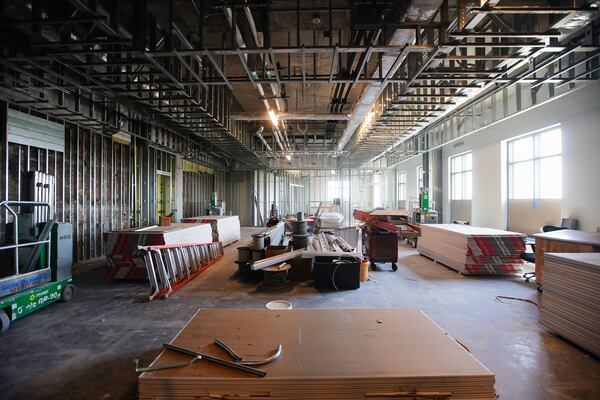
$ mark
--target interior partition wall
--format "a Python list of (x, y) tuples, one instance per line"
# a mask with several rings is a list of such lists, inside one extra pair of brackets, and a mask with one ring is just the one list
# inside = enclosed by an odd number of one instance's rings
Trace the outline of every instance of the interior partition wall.
[[(151, 225), (158, 223), (159, 200), (165, 203), (163, 208), (168, 211), (173, 210), (175, 187), (175, 155), (158, 148), (152, 142), (132, 136), (130, 142), (115, 141), (111, 136), (73, 124), (50, 120), (43, 115), (30, 113), (25, 109), (13, 109), (5, 102), (0, 102), (0, 127), (2, 164), (0, 200), (24, 200), (23, 189), (27, 171), (37, 171), (53, 175), (55, 183), (54, 195), (51, 201), (56, 221), (73, 224), (73, 256), (76, 262), (104, 255), (103, 234), (112, 230)], [(163, 181), (162, 191), (170, 196), (159, 198), (158, 176), (169, 177)]]
[(250, 193), (249, 202), (251, 206), (253, 225), (258, 226), (266, 223), (270, 215), (271, 207), (275, 206), (280, 216), (290, 215), (294, 215), (298, 212), (307, 212), (307, 183), (301, 173), (297, 171), (276, 171), (258, 170), (253, 172), (253, 188)]

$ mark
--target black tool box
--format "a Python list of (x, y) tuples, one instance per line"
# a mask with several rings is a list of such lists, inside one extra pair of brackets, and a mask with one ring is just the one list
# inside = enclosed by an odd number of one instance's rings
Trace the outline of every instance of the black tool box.
[(313, 261), (313, 268), (314, 286), (318, 289), (330, 289), (341, 290), (358, 289), (360, 286), (360, 259), (356, 257), (340, 256), (342, 257), (324, 256), (316, 256)]

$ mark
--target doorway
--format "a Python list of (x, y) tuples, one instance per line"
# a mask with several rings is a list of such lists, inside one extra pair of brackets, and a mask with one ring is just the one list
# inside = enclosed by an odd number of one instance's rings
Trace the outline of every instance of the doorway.
[(174, 211), (174, 201), (172, 195), (172, 174), (169, 172), (158, 170), (157, 171), (157, 222), (161, 215), (167, 216), (171, 215)]

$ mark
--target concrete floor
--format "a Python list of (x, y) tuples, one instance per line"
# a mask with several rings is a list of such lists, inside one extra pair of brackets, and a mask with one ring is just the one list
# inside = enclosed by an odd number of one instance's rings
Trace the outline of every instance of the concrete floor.
[(422, 309), (441, 327), (465, 346), (484, 364), (496, 374), (496, 388), (500, 399), (530, 400), (543, 399), (600, 400), (600, 361), (565, 341), (550, 334), (539, 323), (539, 312), (534, 305), (516, 301), (497, 302), (494, 296), (503, 295), (528, 298), (539, 302), (540, 298), (533, 284), (527, 284), (519, 277), (465, 277), (418, 255), (414, 249), (403, 245), (400, 249), (399, 271), (392, 273), (388, 266), (371, 273), (373, 280), (362, 284), (360, 290), (340, 292), (319, 292), (311, 287), (296, 286), (285, 292), (260, 292), (254, 284), (239, 283), (234, 277), (236, 248), (236, 244), (226, 248), (226, 256), (167, 300), (146, 301), (147, 284), (140, 282), (108, 282), (102, 268), (87, 269), (74, 277), (78, 292), (74, 302), (52, 304), (45, 309), (14, 323), (0, 338), (0, 399), (60, 398), (65, 399), (132, 399), (136, 397), (136, 380), (132, 360), (138, 357), (145, 366), (159, 353), (161, 343), (170, 341), (199, 308), (261, 308), (272, 299), (288, 299), (297, 308), (351, 308), (416, 307)]

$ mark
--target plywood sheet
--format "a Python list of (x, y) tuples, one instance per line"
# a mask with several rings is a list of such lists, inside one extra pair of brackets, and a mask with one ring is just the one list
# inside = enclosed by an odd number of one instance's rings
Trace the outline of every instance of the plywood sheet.
[(600, 233), (594, 232), (589, 232), (567, 229), (548, 232), (532, 235), (536, 238), (558, 241), (572, 242), (572, 243), (596, 246), (600, 247)]
[[(250, 357), (265, 357), (281, 343), (283, 347), (283, 355), (275, 363), (261, 367), (268, 373), (264, 379), (204, 362), (198, 362), (189, 367), (145, 373), (140, 376), (140, 398), (152, 398), (168, 390), (173, 394), (183, 395), (196, 388), (207, 394), (247, 395), (258, 387), (282, 398), (364, 398), (367, 392), (398, 391), (403, 383), (411, 390), (450, 390), (456, 395), (449, 398), (494, 398), (494, 374), (446, 334), (421, 311), (414, 309), (365, 309), (361, 310), (295, 310), (279, 312), (266, 310), (200, 310), (173, 341), (175, 345), (211, 354), (222, 358), (227, 357), (211, 343), (215, 337), (228, 344), (240, 354)], [(153, 364), (164, 364), (185, 360), (186, 356), (164, 350)]]

